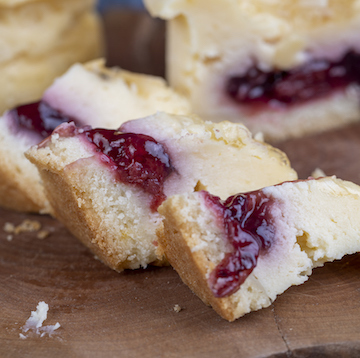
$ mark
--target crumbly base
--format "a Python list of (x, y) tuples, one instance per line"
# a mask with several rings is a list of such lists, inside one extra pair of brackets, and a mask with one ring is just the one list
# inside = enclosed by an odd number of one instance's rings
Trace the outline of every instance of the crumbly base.
[(16, 135), (12, 132), (9, 116), (6, 113), (0, 120), (0, 206), (13, 210), (25, 212), (49, 212), (48, 202), (44, 194), (37, 168), (33, 165), (25, 158), (24, 153), (38, 138), (20, 134)]
[(32, 149), (27, 155), (39, 168), (46, 192), (52, 207), (52, 214), (68, 227), (70, 231), (92, 250), (97, 257), (110, 267), (118, 271), (125, 269), (134, 269), (145, 266), (158, 259), (155, 253), (156, 229), (161, 225), (160, 214), (150, 212), (150, 199), (139, 190), (118, 182), (114, 176), (82, 142), (81, 138), (73, 137), (59, 140), (53, 135), (52, 142), (46, 147), (41, 150)]

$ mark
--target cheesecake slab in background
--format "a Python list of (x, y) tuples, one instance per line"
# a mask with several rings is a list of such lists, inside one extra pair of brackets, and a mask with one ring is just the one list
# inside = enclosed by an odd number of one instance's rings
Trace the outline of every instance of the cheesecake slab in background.
[(360, 42), (357, 35), (360, 29), (360, 6), (357, 0), (312, 1), (302, 0), (249, 1), (243, 0), (208, 1), (204, 0), (186, 1), (144, 0), (151, 15), (167, 20), (167, 77), (171, 86), (185, 94), (190, 100), (193, 111), (206, 119), (215, 120), (219, 119), (244, 123), (253, 133), (263, 132), (266, 140), (281, 140), (327, 130), (360, 120), (358, 87), (360, 79), (357, 63), (360, 57)]

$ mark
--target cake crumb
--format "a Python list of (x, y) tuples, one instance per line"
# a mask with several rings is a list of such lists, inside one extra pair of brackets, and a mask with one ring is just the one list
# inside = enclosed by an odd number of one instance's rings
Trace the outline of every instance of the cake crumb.
[(4, 228), (3, 228), (6, 233), (12, 234), (19, 234), (23, 232), (32, 232), (40, 230), (41, 226), (41, 222), (34, 220), (25, 219), (20, 225), (16, 226), (14, 224), (7, 222), (5, 223)]
[(179, 313), (182, 309), (182, 308), (179, 304), (175, 304), (173, 310), (177, 313)]
[(19, 333), (19, 338), (25, 339), (31, 336), (38, 335), (36, 336), (44, 337), (47, 333), (50, 338), (54, 332), (61, 326), (58, 322), (54, 325), (43, 326), (43, 322), (47, 319), (47, 313), (50, 307), (43, 300), (37, 304), (36, 311), (31, 311), (31, 314), (25, 324), (21, 329), (23, 333)]
[(264, 134), (261, 132), (257, 132), (254, 136), (254, 139), (257, 141), (262, 142), (266, 141), (264, 139)]
[(47, 230), (40, 230), (37, 234), (37, 238), (42, 240), (43, 239), (44, 239), (50, 235), (50, 232)]
[(4, 225), (4, 226), (3, 230), (7, 233), (13, 233), (15, 229), (15, 228), (14, 224), (10, 223), (11, 222), (6, 222)]
[(312, 172), (311, 176), (312, 178), (317, 179), (322, 177), (326, 177), (326, 175), (322, 169), (318, 168), (317, 168)]
[(7, 234), (8, 232), (7, 240), (10, 241), (13, 239), (13, 235), (17, 235), (22, 233), (25, 232), (38, 232), (37, 234), (37, 238), (40, 239), (44, 239), (50, 235), (50, 230), (41, 229), (41, 224), (39, 221), (35, 220), (25, 219), (22, 223), (17, 226), (16, 227), (13, 223), (7, 222), (5, 223), (3, 229)]
[(32, 232), (40, 230), (41, 226), (41, 223), (38, 221), (33, 220), (25, 219), (21, 224), (16, 227), (14, 233), (17, 234), (24, 232)]

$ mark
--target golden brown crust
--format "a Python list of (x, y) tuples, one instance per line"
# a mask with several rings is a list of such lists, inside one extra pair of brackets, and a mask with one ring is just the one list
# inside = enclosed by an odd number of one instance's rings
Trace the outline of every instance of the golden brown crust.
[(39, 206), (38, 202), (35, 202), (33, 196), (29, 196), (27, 192), (23, 191), (23, 187), (19, 187), (18, 183), (14, 181), (14, 176), (9, 172), (5, 171), (3, 167), (1, 167), (0, 172), (0, 202), (2, 207), (13, 210), (17, 211), (28, 212), (39, 212), (43, 207)]
[[(69, 231), (94, 253), (104, 264), (117, 271), (144, 267), (154, 261), (158, 265), (166, 264), (162, 259), (156, 260), (154, 241), (156, 240), (155, 231), (152, 226), (161, 226), (158, 213), (150, 218), (152, 214), (147, 206), (143, 209), (136, 211), (136, 193), (126, 186), (126, 193), (124, 193), (124, 184), (117, 182), (107, 168), (100, 163), (91, 153), (86, 152), (81, 154), (83, 157), (75, 159), (69, 163), (65, 163), (61, 155), (57, 156), (46, 148), (39, 149), (33, 146), (25, 155), (38, 167), (52, 210), (52, 215), (65, 225)], [(77, 151), (81, 144), (75, 139), (72, 148)], [(141, 221), (146, 217), (150, 221), (144, 226)], [(140, 235), (139, 227), (144, 230)], [(131, 198), (124, 198), (129, 194)], [(151, 230), (155, 232), (151, 236)]]
[[(10, 141), (2, 136), (0, 136), (1, 143), (0, 148), (0, 206), (9, 209), (17, 211), (26, 212), (44, 213), (48, 211), (48, 203), (43, 191), (42, 186), (39, 181), (39, 177), (36, 168), (31, 165), (25, 158), (21, 152), (17, 153), (13, 155), (12, 149), (7, 146), (16, 146), (16, 142)], [(22, 150), (19, 144), (14, 150)]]
[(166, 253), (166, 257), (170, 263), (179, 274), (185, 284), (206, 304), (211, 306), (220, 316), (229, 321), (233, 321), (236, 319), (231, 306), (231, 302), (229, 298), (216, 298), (210, 289), (206, 279), (207, 273), (215, 266), (206, 257), (203, 251), (191, 252), (189, 242), (193, 241), (193, 234), (199, 232), (198, 225), (196, 221), (190, 222), (185, 222), (182, 216), (177, 214), (182, 206), (181, 197), (167, 201), (159, 208), (159, 212), (166, 215), (164, 219), (164, 233), (158, 231), (158, 238), (161, 249)]
[[(50, 203), (53, 209), (52, 215), (62, 222), (68, 222), (67, 228), (76, 236), (80, 238), (83, 244), (90, 248), (97, 254), (96, 250), (96, 246), (91, 244), (94, 238), (94, 234), (90, 227), (92, 223), (89, 223), (86, 219), (84, 209), (80, 209), (77, 203), (77, 199), (66, 176), (65, 177), (58, 174), (45, 170), (41, 170), (41, 177), (46, 184), (45, 189), (52, 192), (52, 195), (49, 195)], [(58, 207), (65, 208), (68, 210), (57, 210)], [(99, 256), (101, 256), (99, 252)]]
[[(89, 248), (102, 260), (106, 259), (106, 264), (115, 269), (118, 269), (111, 260), (106, 258), (95, 243), (100, 239), (97, 236), (97, 230), (93, 229), (99, 227), (99, 222), (93, 219), (98, 216), (91, 216), (91, 207), (85, 207), (81, 192), (77, 191), (72, 182), (72, 174), (68, 170), (67, 174), (56, 162), (48, 163), (45, 155), (37, 156), (35, 147), (25, 154), (29, 160), (38, 167), (40, 175), (44, 184), (44, 189), (49, 201), (51, 209), (51, 215), (57, 218), (60, 222), (65, 223), (70, 232), (80, 240), (83, 244)], [(79, 206), (80, 200), (84, 206)]]
[[(127, 264), (120, 265), (116, 258), (107, 254), (106, 249), (101, 243), (107, 233), (102, 233), (99, 229), (100, 225), (99, 216), (92, 213), (91, 205), (87, 201), (86, 193), (78, 191), (73, 185), (73, 174), (62, 172), (52, 172), (48, 170), (41, 170), (40, 174), (44, 184), (46, 192), (51, 192), (51, 195), (47, 195), (49, 199), (50, 204), (53, 209), (52, 215), (57, 218), (60, 222), (65, 223), (70, 232), (76, 237), (98, 257), (102, 261), (111, 268), (118, 271), (122, 271)], [(79, 205), (81, 202), (81, 208)]]
[[(111, 244), (111, 241), (126, 239), (126, 232), (119, 232), (116, 238), (111, 237), (111, 233), (103, 230), (102, 217), (98, 215), (91, 202), (91, 199), (85, 189), (82, 192), (75, 184), (81, 182), (78, 178), (87, 176), (85, 172), (79, 171), (64, 170), (60, 172), (52, 172), (48, 170), (41, 170), (41, 176), (44, 183), (46, 192), (51, 192), (51, 195), (47, 195), (53, 210), (52, 215), (57, 218), (60, 222), (65, 223), (70, 232), (82, 242), (87, 247), (106, 265), (112, 269), (120, 272), (131, 267), (132, 263), (127, 260), (123, 260), (117, 255), (118, 249), (115, 244)], [(169, 264), (163, 257), (158, 259), (150, 264), (162, 267)]]

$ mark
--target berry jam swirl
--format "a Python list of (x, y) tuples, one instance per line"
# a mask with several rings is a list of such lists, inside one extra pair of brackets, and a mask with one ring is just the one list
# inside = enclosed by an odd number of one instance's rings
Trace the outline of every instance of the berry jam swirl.
[(84, 134), (88, 141), (94, 145), (97, 152), (101, 154), (100, 159), (105, 163), (113, 170), (115, 171), (117, 180), (140, 188), (152, 197), (150, 208), (155, 212), (160, 204), (166, 199), (164, 192), (164, 183), (166, 179), (174, 170), (167, 152), (164, 146), (148, 135), (129, 133), (122, 133), (115, 130), (99, 129), (85, 130)]
[(36, 102), (19, 106), (9, 111), (9, 114), (13, 120), (13, 124), (17, 131), (24, 129), (38, 134), (43, 139), (49, 136), (57, 126), (65, 122), (73, 121), (79, 125), (81, 124), (80, 121), (68, 116), (53, 108), (43, 101)]
[[(96, 151), (101, 154), (101, 160), (111, 167), (110, 168), (116, 171), (116, 176), (119, 181), (142, 188), (146, 192), (151, 195), (152, 199), (151, 204), (151, 210), (156, 211), (158, 207), (166, 198), (164, 191), (164, 181), (174, 170), (164, 146), (151, 137), (142, 134), (124, 133), (115, 130), (99, 129), (92, 129), (88, 126), (77, 130), (75, 125), (81, 125), (81, 122), (56, 110), (43, 101), (40, 101), (20, 106), (9, 111), (14, 127), (16, 131), (25, 130), (38, 134), (42, 139), (46, 138), (59, 126), (57, 132), (61, 135), (67, 136), (81, 133), (86, 137), (88, 141), (94, 145)], [(59, 125), (68, 122), (74, 122), (74, 125), (64, 127)]]
[(316, 59), (304, 65), (288, 71), (276, 70), (269, 72), (264, 72), (255, 66), (249, 69), (244, 76), (234, 76), (228, 79), (226, 86), (226, 92), (233, 100), (241, 104), (247, 105), (264, 104), (277, 106), (298, 104), (306, 101), (323, 97), (331, 93), (335, 90), (342, 89), (353, 83), (360, 84), (360, 54), (353, 51), (348, 51), (339, 61), (333, 61)]
[(226, 297), (236, 292), (244, 281), (249, 276), (256, 266), (259, 255), (266, 253), (270, 249), (275, 237), (275, 230), (274, 219), (272, 215), (272, 207), (274, 203), (274, 199), (265, 196), (262, 191), (255, 191), (244, 194), (239, 194), (229, 197), (226, 201), (221, 201), (221, 199), (206, 192), (202, 192), (203, 197), (207, 206), (213, 211), (223, 225), (227, 241), (232, 247), (232, 251), (226, 254), (224, 258), (215, 268), (211, 273), (209, 279), (209, 285), (215, 297)]

